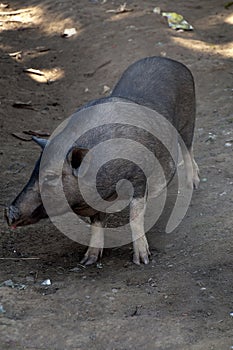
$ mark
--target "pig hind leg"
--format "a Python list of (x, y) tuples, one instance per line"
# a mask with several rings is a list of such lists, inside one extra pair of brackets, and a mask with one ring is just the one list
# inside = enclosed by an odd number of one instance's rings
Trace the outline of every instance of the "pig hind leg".
[(81, 260), (81, 264), (87, 265), (85, 266), (91, 265), (97, 262), (99, 258), (103, 257), (102, 256), (104, 245), (104, 230), (100, 221), (93, 221), (91, 227), (91, 237), (90, 241), (89, 246), (85, 254), (83, 259)]
[[(199, 185), (200, 181), (199, 176), (199, 168), (194, 158), (193, 147), (194, 122), (189, 121), (180, 131), (180, 135), (182, 138), (185, 144), (188, 151), (188, 154), (186, 150), (184, 151), (182, 146), (182, 153), (186, 170), (187, 172), (187, 183), (189, 187), (197, 189)], [(194, 121), (194, 118), (190, 118), (193, 119)]]
[(145, 264), (149, 264), (149, 255), (150, 255), (148, 243), (145, 235), (144, 226), (144, 217), (146, 205), (145, 198), (136, 198), (138, 199), (133, 199), (130, 206), (130, 225), (132, 232), (133, 247), (134, 251), (133, 258), (133, 262), (139, 266), (141, 261)]

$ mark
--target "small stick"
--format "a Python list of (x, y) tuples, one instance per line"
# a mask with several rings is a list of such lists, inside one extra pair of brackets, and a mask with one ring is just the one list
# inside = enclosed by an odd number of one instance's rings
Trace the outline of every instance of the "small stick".
[(84, 73), (84, 76), (87, 77), (92, 77), (98, 70), (111, 63), (111, 60), (109, 60), (105, 62), (99, 66), (94, 70), (90, 72)]
[(9, 11), (0, 12), (0, 16), (8, 16), (15, 15), (31, 11), (31, 9), (21, 9), (23, 10)]
[(25, 68), (24, 70), (23, 68), (23, 72), (31, 74), (39, 75), (40, 76), (44, 76), (44, 73), (42, 71), (30, 68), (29, 69)]

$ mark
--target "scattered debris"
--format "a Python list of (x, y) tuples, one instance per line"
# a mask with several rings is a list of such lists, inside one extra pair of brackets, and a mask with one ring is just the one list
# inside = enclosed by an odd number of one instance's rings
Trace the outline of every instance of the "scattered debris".
[(87, 86), (84, 90), (85, 93), (89, 92), (89, 88)]
[(104, 85), (102, 94), (106, 94), (107, 93), (111, 90), (109, 86), (105, 85)]
[(127, 8), (126, 5), (127, 7), (127, 3), (125, 3), (121, 5), (116, 9), (108, 10), (107, 9), (106, 13), (113, 13), (118, 14), (127, 12), (131, 12), (135, 9), (131, 8)]
[(0, 287), (9, 287), (13, 289), (15, 288), (19, 290), (24, 290), (28, 287), (24, 284), (19, 283), (15, 283), (10, 279), (8, 280), (7, 280), (0, 284)]
[(19, 60), (23, 58), (21, 57), (24, 55), (33, 55), (37, 53), (41, 53), (45, 52), (50, 51), (50, 48), (42, 47), (36, 47), (36, 48), (28, 50), (23, 50), (15, 52), (9, 53), (8, 54), (10, 57), (15, 58)]
[(52, 285), (52, 283), (50, 279), (47, 279), (42, 282), (41, 283), (42, 286), (48, 286)]
[(68, 28), (70, 29), (65, 29), (62, 35), (61, 36), (65, 38), (68, 38), (76, 34), (77, 34), (77, 30), (74, 28)]
[(42, 71), (31, 68), (27, 69), (29, 68), (25, 68), (24, 67), (23, 72), (31, 74), (40, 75), (38, 76), (43, 76), (45, 75)]
[(111, 60), (109, 60), (100, 65), (92, 71), (85, 73), (84, 72), (84, 77), (91, 77), (100, 69), (111, 63)]
[(226, 3), (224, 6), (225, 9), (229, 9), (233, 4), (233, 1)]
[(162, 16), (167, 18), (169, 27), (176, 30), (183, 30), (190, 31), (194, 29), (192, 25), (191, 25), (185, 20), (183, 16), (174, 12), (161, 12), (161, 14)]
[(153, 9), (153, 13), (158, 14), (162, 16), (167, 18), (168, 24), (170, 28), (177, 30), (183, 30), (190, 31), (194, 29), (193, 26), (186, 21), (183, 16), (175, 12), (167, 12), (161, 11), (160, 7), (156, 7)]

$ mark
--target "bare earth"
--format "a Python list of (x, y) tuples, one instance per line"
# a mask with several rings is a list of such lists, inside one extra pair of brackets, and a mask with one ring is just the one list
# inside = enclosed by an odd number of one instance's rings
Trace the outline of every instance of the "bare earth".
[[(48, 220), (13, 231), (9, 229), (1, 214), (0, 283), (10, 279), (15, 283), (26, 284), (26, 289), (0, 287), (0, 313), (0, 349), (20, 350), (25, 349), (62, 350), (66, 349), (165, 350), (183, 349), (204, 350), (223, 350), (232, 348), (233, 342), (233, 286), (232, 274), (233, 264), (232, 216), (233, 168), (232, 62), (233, 50), (232, 42), (233, 6), (228, 9), (224, 9), (224, 2), (219, 0), (206, 1), (128, 1), (127, 7), (133, 11), (117, 14), (105, 11), (119, 8), (121, 1), (53, 0), (38, 1), (10, 1), (10, 8), (1, 8), (0, 13), (23, 9), (29, 10), (15, 15), (0, 15), (0, 63), (1, 67), (0, 86), (0, 165), (1, 211), (15, 196), (26, 182), (40, 151), (35, 144), (14, 138), (11, 134), (28, 130), (45, 130), (51, 132), (80, 105), (92, 99), (104, 96), (104, 85), (112, 88), (123, 71), (131, 63), (146, 56), (160, 55), (179, 60), (190, 68), (195, 78), (197, 95), (197, 117), (195, 155), (200, 168), (202, 181), (199, 190), (195, 191), (189, 211), (179, 227), (170, 234), (164, 234), (162, 224), (157, 226), (148, 234), (152, 255), (150, 265), (136, 267), (132, 262), (132, 246), (128, 246), (106, 251), (102, 260), (102, 269), (95, 266), (86, 268), (77, 265), (85, 251), (84, 247), (70, 240), (57, 230)], [(177, 32), (168, 28), (166, 20), (152, 11), (155, 6), (159, 6), (165, 11), (175, 11), (182, 14), (195, 28), (193, 32)], [(77, 34), (69, 38), (61, 38), (64, 29), (76, 27)], [(23, 73), (23, 68), (34, 68), (45, 72), (44, 76)], [(18, 101), (32, 103), (26, 108), (17, 108), (12, 105)], [(46, 287), (41, 286), (41, 281), (50, 278), (53, 285)]]

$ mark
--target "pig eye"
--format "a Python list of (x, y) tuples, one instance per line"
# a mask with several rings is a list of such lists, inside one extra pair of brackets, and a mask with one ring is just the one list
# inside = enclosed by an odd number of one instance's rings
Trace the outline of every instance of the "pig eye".
[(55, 175), (49, 174), (51, 175), (46, 175), (44, 179), (45, 182), (51, 182), (57, 179), (57, 176)]

